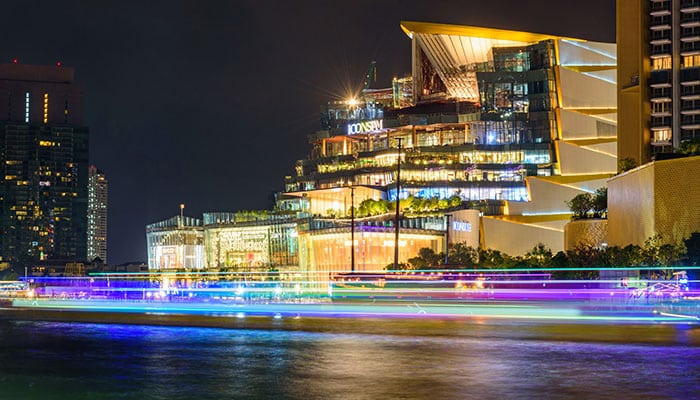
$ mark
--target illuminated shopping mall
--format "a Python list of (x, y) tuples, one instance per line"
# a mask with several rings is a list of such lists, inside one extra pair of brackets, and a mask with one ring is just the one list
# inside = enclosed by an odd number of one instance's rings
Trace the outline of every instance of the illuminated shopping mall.
[[(416, 256), (423, 247), (443, 252), (446, 241), (501, 250), (512, 255), (524, 254), (539, 242), (556, 251), (564, 249), (564, 226), (572, 216), (565, 202), (580, 193), (592, 193), (617, 172), (616, 45), (542, 34), (496, 29), (402, 21), (401, 26), (412, 44), (412, 70), (410, 76), (395, 78), (388, 89), (370, 88), (369, 77), (362, 92), (350, 98), (327, 103), (320, 130), (308, 135), (310, 155), (296, 163), (294, 174), (285, 178), (285, 190), (278, 194), (276, 210), (256, 213), (215, 212), (187, 225), (182, 216), (147, 226), (149, 268), (237, 269), (246, 270), (273, 268), (281, 271), (323, 273), (334, 270), (380, 270), (394, 262), (396, 244), (400, 263)], [(392, 208), (376, 213), (361, 213), (362, 205), (371, 200), (395, 201), (398, 194), (403, 208), (398, 218)], [(442, 207), (417, 209), (406, 206), (414, 199), (442, 199)], [(202, 240), (182, 241), (188, 231)]]

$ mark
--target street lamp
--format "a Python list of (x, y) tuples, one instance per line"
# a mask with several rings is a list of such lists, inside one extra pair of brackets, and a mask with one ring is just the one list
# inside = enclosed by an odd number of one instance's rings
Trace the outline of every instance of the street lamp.
[(445, 241), (446, 239), (445, 246), (445, 259), (444, 264), (448, 266), (449, 248), (449, 237), (450, 221), (450, 217), (452, 217), (452, 214), (445, 214), (446, 220), (446, 224)]
[(354, 212), (354, 193), (355, 187), (351, 185), (350, 189), (351, 193), (351, 272), (355, 272), (355, 257), (354, 234), (354, 230), (355, 226), (354, 217), (355, 213)]
[(397, 138), (398, 144), (397, 176), (396, 179), (396, 199), (395, 222), (395, 232), (394, 255), (394, 270), (398, 270), (399, 246), (399, 222), (400, 215), (399, 211), (400, 199), (400, 170), (402, 143), (403, 138)]

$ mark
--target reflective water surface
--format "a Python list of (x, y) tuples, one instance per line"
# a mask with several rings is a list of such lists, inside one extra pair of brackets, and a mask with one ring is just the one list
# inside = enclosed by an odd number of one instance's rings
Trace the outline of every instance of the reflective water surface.
[(517, 324), (487, 327), (476, 324), (463, 327), (469, 332), (460, 335), (424, 336), (418, 330), (397, 335), (324, 333), (272, 330), (247, 330), (37, 322), (0, 321), (0, 399), (322, 399), (424, 399), (597, 398), (700, 398), (700, 346), (676, 341), (652, 341), (648, 344), (607, 343), (591, 341), (573, 342), (520, 333), (530, 329)]

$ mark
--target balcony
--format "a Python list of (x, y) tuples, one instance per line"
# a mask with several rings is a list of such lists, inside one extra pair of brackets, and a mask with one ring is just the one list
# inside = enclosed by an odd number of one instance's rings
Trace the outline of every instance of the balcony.
[(691, 55), (700, 53), (700, 41), (693, 41), (687, 40), (681, 42), (681, 46), (680, 51), (682, 56)]
[(672, 118), (670, 117), (662, 117), (660, 118), (652, 118), (650, 125), (651, 125), (652, 130), (671, 129), (672, 123)]
[(657, 112), (651, 112), (651, 117), (661, 118), (666, 117), (670, 117), (672, 114), (668, 111), (661, 111)]
[(656, 4), (651, 7), (650, 14), (653, 17), (657, 17), (671, 15), (671, 11), (669, 6), (667, 5), (660, 5)]
[(680, 123), (682, 128), (685, 129), (698, 129), (692, 127), (699, 126), (700, 126), (700, 115), (694, 114), (696, 115), (682, 115)]
[(695, 115), (700, 114), (700, 101), (698, 101), (686, 100), (681, 102), (681, 114), (686, 115)]
[(655, 36), (660, 36), (657, 38), (652, 38), (649, 43), (653, 46), (670, 45), (671, 43), (670, 35), (652, 35)]
[(672, 80), (671, 71), (669, 70), (658, 70), (656, 71), (652, 71), (649, 81), (651, 87), (660, 87), (669, 86)]
[(696, 100), (700, 99), (700, 87), (696, 86), (682, 86), (681, 89), (681, 100), (689, 101), (692, 100)]
[(680, 77), (681, 85), (689, 86), (690, 85), (695, 85), (700, 84), (700, 68), (696, 67), (691, 68), (685, 68), (680, 71)]
[(686, 13), (696, 12), (700, 12), (700, 0), (683, 0), (681, 3), (680, 10), (681, 12)]
[(684, 13), (681, 15), (680, 22), (680, 26), (684, 28), (687, 28), (700, 26), (700, 19), (697, 14), (693, 13)]
[(680, 96), (681, 100), (686, 101), (693, 101), (700, 100), (700, 94), (695, 93), (691, 93), (691, 94), (682, 95)]

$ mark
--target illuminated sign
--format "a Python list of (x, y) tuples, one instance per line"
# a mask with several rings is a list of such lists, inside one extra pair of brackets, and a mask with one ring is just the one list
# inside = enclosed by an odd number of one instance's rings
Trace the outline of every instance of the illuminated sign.
[(471, 232), (472, 230), (472, 226), (470, 222), (457, 221), (453, 221), (453, 231)]
[(349, 124), (347, 126), (347, 134), (350, 135), (361, 133), (367, 133), (383, 129), (383, 120), (370, 120), (368, 121), (362, 121), (357, 123)]

